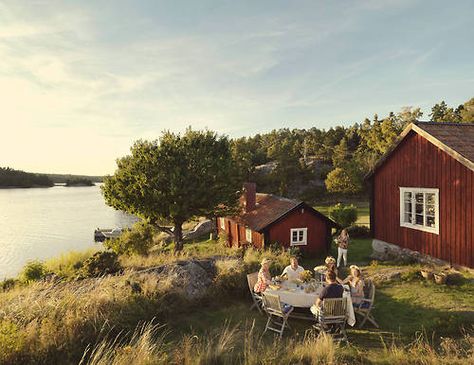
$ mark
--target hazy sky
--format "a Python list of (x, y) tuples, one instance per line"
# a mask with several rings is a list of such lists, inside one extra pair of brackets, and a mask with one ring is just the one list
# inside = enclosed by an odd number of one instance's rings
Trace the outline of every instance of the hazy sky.
[(140, 138), (157, 138), (164, 128), (182, 132), (188, 124), (198, 129), (206, 127), (231, 136), (250, 135), (280, 127), (325, 128), (340, 124), (349, 125), (375, 113), (383, 116), (404, 106), (421, 106), (427, 116), (429, 107), (442, 99), (455, 106), (474, 96), (474, 1), (290, 1), (286, 0), (250, 1), (176, 1), (0, 1), (0, 166), (8, 166), (29, 171), (98, 174), (113, 173), (116, 158), (126, 154), (133, 140)]

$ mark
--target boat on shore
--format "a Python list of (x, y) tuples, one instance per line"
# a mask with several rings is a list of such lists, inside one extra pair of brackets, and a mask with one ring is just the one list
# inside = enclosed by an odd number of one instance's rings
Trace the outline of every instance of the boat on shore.
[(97, 228), (94, 232), (94, 241), (97, 242), (102, 242), (108, 239), (116, 238), (120, 236), (124, 230), (125, 229), (119, 228), (107, 229), (103, 229)]

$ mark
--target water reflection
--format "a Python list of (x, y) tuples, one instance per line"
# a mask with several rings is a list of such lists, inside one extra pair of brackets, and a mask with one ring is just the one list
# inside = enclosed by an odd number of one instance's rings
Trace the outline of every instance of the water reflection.
[(93, 234), (95, 227), (108, 228), (129, 226), (136, 220), (130, 216), (106, 206), (98, 186), (90, 187), (71, 187), (57, 186), (52, 188), (24, 189), (0, 189), (0, 279), (16, 275), (27, 261), (33, 259), (46, 259), (71, 250), (81, 250), (94, 246)]

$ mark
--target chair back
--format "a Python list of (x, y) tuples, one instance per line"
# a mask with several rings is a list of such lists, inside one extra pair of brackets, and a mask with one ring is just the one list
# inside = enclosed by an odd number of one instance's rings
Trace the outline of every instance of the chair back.
[(370, 307), (373, 304), (375, 296), (375, 286), (372, 280), (371, 280), (368, 279), (364, 281), (364, 295), (366, 300), (367, 298), (370, 302)]
[(283, 308), (282, 310), (280, 299), (278, 295), (271, 294), (264, 292), (263, 293), (263, 299), (262, 297), (264, 308), (267, 312), (271, 312), (279, 314), (283, 314)]
[(326, 320), (332, 318), (338, 318), (345, 317), (346, 313), (347, 299), (345, 298), (327, 298), (323, 300), (322, 312)]
[(255, 272), (247, 275), (248, 286), (251, 293), (253, 293), (254, 288), (256, 283), (257, 283), (258, 279), (258, 272)]

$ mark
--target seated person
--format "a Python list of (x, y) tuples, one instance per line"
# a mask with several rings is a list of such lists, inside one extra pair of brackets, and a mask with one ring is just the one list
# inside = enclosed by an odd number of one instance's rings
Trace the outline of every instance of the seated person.
[(257, 282), (254, 287), (254, 292), (256, 293), (260, 293), (264, 292), (269, 284), (271, 284), (271, 275), (269, 269), (271, 261), (270, 259), (266, 258), (264, 258), (261, 263), (261, 268), (258, 273), (258, 277)]
[(297, 257), (293, 256), (290, 259), (290, 265), (287, 266), (283, 271), (281, 276), (287, 275), (286, 276), (290, 281), (301, 278), (300, 277), (300, 275), (304, 270), (303, 266), (299, 266)]
[(348, 283), (350, 287), (351, 295), (352, 302), (354, 306), (359, 307), (362, 303), (364, 296), (364, 283), (363, 279), (361, 275), (361, 271), (359, 267), (355, 265), (351, 265), (350, 268), (351, 273), (344, 281), (345, 284)]
[(329, 271), (326, 275), (326, 281), (327, 285), (324, 287), (316, 301), (316, 306), (320, 308), (325, 298), (342, 298), (344, 290), (342, 285), (338, 284), (336, 280), (336, 275), (333, 271)]
[(326, 269), (325, 269), (324, 273), (321, 273), (321, 281), (326, 281), (326, 277), (328, 272), (334, 272), (336, 276), (336, 280), (337, 282), (342, 284), (342, 282), (338, 277), (338, 271), (336, 265), (336, 260), (334, 257), (330, 256), (327, 256), (325, 260), (325, 265)]

